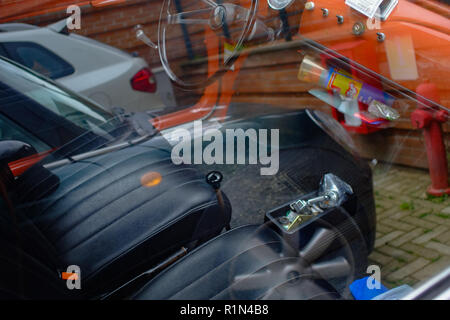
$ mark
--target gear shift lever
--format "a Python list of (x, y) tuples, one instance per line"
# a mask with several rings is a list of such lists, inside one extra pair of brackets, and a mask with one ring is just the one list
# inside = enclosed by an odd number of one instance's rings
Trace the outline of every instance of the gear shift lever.
[[(223, 179), (223, 176), (221, 172), (217, 171), (212, 171), (206, 175), (206, 182), (210, 185), (212, 186), (216, 193), (217, 199), (223, 215), (225, 218), (225, 206), (222, 193), (220, 189), (221, 183)], [(229, 224), (225, 226), (225, 228), (228, 232), (231, 228)]]

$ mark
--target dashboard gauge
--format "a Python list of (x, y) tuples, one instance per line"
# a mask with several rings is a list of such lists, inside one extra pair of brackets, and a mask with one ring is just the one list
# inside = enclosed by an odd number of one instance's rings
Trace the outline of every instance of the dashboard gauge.
[(290, 5), (294, 0), (267, 0), (268, 4), (272, 9), (276, 10), (280, 10), (284, 9)]

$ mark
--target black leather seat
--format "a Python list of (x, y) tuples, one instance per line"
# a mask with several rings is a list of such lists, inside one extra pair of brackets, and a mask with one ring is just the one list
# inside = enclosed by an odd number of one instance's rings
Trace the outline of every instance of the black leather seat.
[[(231, 212), (221, 213), (213, 190), (196, 171), (186, 166), (175, 167), (169, 162), (167, 150), (149, 145), (141, 145), (117, 152), (112, 160), (106, 155), (81, 163), (74, 163), (53, 171), (59, 179), (41, 179), (36, 188), (48, 190), (46, 183), (54, 184), (59, 180), (52, 193), (44, 195), (32, 191), (26, 181), (41, 173), (29, 170), (17, 187), (15, 201), (26, 199), (13, 215), (0, 215), (0, 262), (2, 274), (0, 281), (0, 298), (71, 299), (95, 297), (95, 287), (110, 283), (112, 288), (117, 287), (112, 279), (144, 261), (154, 261), (160, 250), (179, 247), (197, 239), (202, 241), (218, 233), (229, 220)], [(325, 281), (310, 278), (308, 274), (297, 272), (296, 266), (300, 263), (297, 253), (273, 230), (265, 226), (246, 226), (235, 229), (207, 242), (170, 267), (131, 295), (132, 299), (337, 299), (340, 295)], [(65, 281), (60, 278), (60, 272), (72, 264), (80, 265), (82, 290), (68, 290)], [(158, 186), (147, 188), (141, 186), (140, 177), (150, 170), (162, 173), (162, 181)], [(8, 211), (4, 202), (2, 212)]]
[[(115, 279), (130, 277), (128, 273), (143, 265), (147, 268), (163, 257), (184, 246), (204, 241), (220, 233), (231, 217), (231, 209), (227, 200), (225, 211), (219, 206), (215, 192), (205, 181), (205, 177), (199, 174), (194, 168), (184, 165), (176, 166), (172, 163), (168, 149), (154, 141), (153, 142), (135, 146), (80, 162), (76, 162), (53, 170), (47, 178), (42, 179), (42, 173), (37, 170), (29, 170), (18, 180), (14, 198), (19, 227), (23, 231), (30, 227), (40, 234), (48, 252), (53, 256), (59, 270), (64, 271), (70, 264), (81, 267), (84, 292), (92, 292), (105, 284), (113, 284)], [(160, 183), (151, 187), (142, 186), (141, 178), (148, 172), (158, 172), (162, 178)]]
[(308, 274), (297, 273), (295, 267), (300, 261), (294, 250), (286, 244), (280, 235), (268, 227), (251, 225), (234, 229), (214, 239), (200, 247), (163, 272), (129, 298), (131, 299), (156, 300), (174, 299), (179, 300), (197, 300), (216, 299), (220, 300), (239, 299), (251, 300), (262, 299), (336, 299), (341, 296), (325, 281), (318, 279), (311, 279)]

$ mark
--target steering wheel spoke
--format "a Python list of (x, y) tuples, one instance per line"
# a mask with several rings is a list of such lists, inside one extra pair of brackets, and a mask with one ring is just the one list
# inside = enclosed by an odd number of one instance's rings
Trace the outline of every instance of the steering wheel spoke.
[[(168, 24), (197, 24), (208, 25), (210, 22), (210, 16), (212, 12), (212, 9), (200, 9), (198, 10), (197, 10), (182, 12), (174, 14), (170, 14), (167, 18)], [(207, 18), (199, 18), (202, 16), (204, 17), (206, 14)]]
[(327, 280), (329, 280), (344, 277), (348, 277), (351, 273), (352, 269), (348, 261), (344, 257), (340, 256), (330, 260), (326, 261), (312, 264), (311, 267), (311, 273), (317, 278), (321, 278)]
[(300, 252), (300, 256), (304, 259), (311, 263), (318, 259), (329, 247), (333, 241), (337, 238), (336, 234), (331, 230), (324, 228), (320, 228), (316, 230), (313, 236), (308, 243)]
[(201, 1), (210, 6), (213, 8), (217, 7), (218, 5), (218, 4), (211, 0), (201, 0)]

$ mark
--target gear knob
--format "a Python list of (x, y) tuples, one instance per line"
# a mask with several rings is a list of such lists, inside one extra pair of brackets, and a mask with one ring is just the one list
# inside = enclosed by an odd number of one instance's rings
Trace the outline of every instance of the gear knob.
[[(226, 218), (225, 210), (225, 204), (222, 193), (220, 190), (221, 183), (223, 180), (223, 176), (221, 172), (217, 171), (212, 171), (206, 175), (206, 181), (215, 191), (222, 215)], [(224, 227), (227, 231), (231, 230), (231, 227), (229, 223)]]
[(210, 185), (216, 190), (219, 190), (221, 185), (222, 179), (223, 181), (223, 176), (221, 172), (217, 171), (212, 171), (206, 175), (206, 182)]

